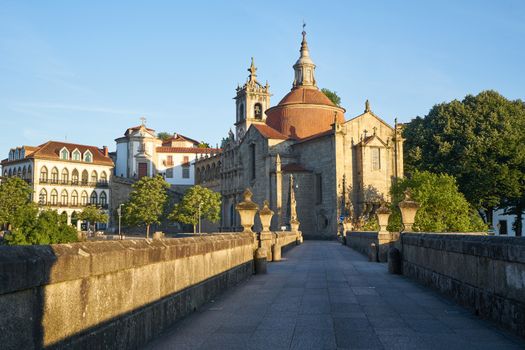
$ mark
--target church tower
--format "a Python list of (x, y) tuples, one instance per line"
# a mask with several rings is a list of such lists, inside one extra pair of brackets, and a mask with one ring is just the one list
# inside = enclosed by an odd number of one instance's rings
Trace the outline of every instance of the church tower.
[(265, 124), (266, 118), (265, 112), (270, 106), (270, 95), (268, 82), (264, 86), (257, 81), (256, 68), (252, 56), (251, 65), (248, 69), (249, 73), (250, 73), (246, 83), (242, 87), (238, 86), (236, 90), (236, 124), (236, 139), (241, 140), (251, 124)]
[(313, 88), (317, 89), (316, 81), (314, 74), (316, 67), (310, 56), (308, 45), (306, 39), (306, 33), (304, 30), (304, 24), (303, 26), (302, 39), (300, 51), (300, 57), (296, 62), (293, 67), (294, 68), (295, 76), (293, 84), (293, 88)]

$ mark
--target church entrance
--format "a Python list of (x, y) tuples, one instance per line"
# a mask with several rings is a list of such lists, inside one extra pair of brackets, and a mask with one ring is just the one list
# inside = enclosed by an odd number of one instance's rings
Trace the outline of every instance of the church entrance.
[(141, 162), (142, 163), (138, 163), (138, 177), (139, 179), (145, 176), (147, 176), (147, 163)]

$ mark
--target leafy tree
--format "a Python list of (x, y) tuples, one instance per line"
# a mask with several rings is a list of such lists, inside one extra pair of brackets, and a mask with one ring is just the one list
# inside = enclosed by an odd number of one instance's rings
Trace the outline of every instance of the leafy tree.
[(46, 210), (42, 211), (37, 215), (38, 209), (34, 206), (29, 205), (19, 210), (21, 215), (20, 221), (21, 225), (14, 227), (12, 231), (5, 236), (6, 243), (10, 245), (46, 244), (69, 243), (78, 241), (77, 232), (75, 228), (62, 222), (61, 217), (56, 210)]
[(476, 96), (468, 95), (461, 101), (456, 100), (434, 106), (424, 118), (418, 117), (407, 124), (404, 131), (405, 143), (405, 161), (407, 173), (412, 172), (416, 169), (449, 174), (455, 177), (460, 190), (471, 204), (485, 216), (485, 221), (491, 224), (493, 210), (502, 204), (504, 200), (510, 200), (522, 197), (525, 192), (525, 135), (525, 103), (520, 100), (510, 101), (494, 91), (484, 91)]
[(196, 226), (199, 221), (199, 212), (201, 217), (212, 222), (218, 222), (220, 218), (221, 195), (218, 193), (197, 185), (187, 190), (181, 201), (175, 205), (168, 219), (186, 224), (192, 224), (194, 229), (194, 234), (196, 231)]
[(198, 144), (198, 148), (211, 148), (209, 144), (210, 143), (207, 143), (203, 141), (202, 141)]
[(19, 211), (31, 203), (30, 197), (33, 191), (25, 181), (17, 177), (11, 177), (4, 180), (0, 183), (0, 225), (15, 225), (19, 219)]
[(98, 222), (103, 223), (101, 222), (106, 222), (109, 220), (109, 216), (102, 210), (96, 206), (94, 205), (88, 205), (81, 211), (78, 217), (81, 220), (87, 221), (88, 222), (88, 226), (89, 228), (89, 224), (94, 224), (93, 225)]
[(340, 106), (341, 102), (341, 98), (339, 97), (335, 91), (332, 91), (326, 88), (322, 88), (321, 90), (336, 106)]
[(146, 225), (146, 237), (149, 238), (150, 228), (151, 224), (160, 223), (160, 219), (165, 210), (166, 205), (168, 201), (168, 196), (167, 191), (170, 186), (159, 174), (155, 177), (143, 177), (132, 185), (133, 190), (130, 194), (130, 198), (123, 208), (123, 218), (126, 223), (130, 225)]
[(446, 174), (436, 174), (425, 171), (421, 172), (415, 171), (410, 178), (400, 179), (393, 184), (391, 188), (392, 208), (392, 214), (390, 218), (389, 229), (393, 230), (397, 230), (401, 229), (401, 217), (398, 205), (404, 198), (404, 192), (407, 188), (411, 189), (413, 199), (421, 204), (421, 206), (416, 215), (414, 227), (415, 231), (434, 232), (461, 232), (486, 231), (487, 227), (478, 214), (459, 191), (454, 177)]
[(157, 137), (163, 141), (165, 141), (171, 138), (173, 135), (167, 132), (159, 132), (158, 134), (157, 132)]

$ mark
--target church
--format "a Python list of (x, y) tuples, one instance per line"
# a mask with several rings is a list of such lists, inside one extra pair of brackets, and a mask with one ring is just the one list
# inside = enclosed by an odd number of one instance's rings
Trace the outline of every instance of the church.
[[(391, 126), (374, 113), (367, 100), (363, 113), (347, 120), (345, 116), (346, 109), (334, 104), (318, 87), (315, 75), (316, 66), (311, 58), (305, 32), (303, 30), (299, 58), (293, 66), (294, 77), (291, 91), (275, 106), (271, 106), (269, 85), (258, 82), (255, 65), (252, 59), (247, 82), (236, 89), (235, 134), (231, 131), (222, 146), (222, 153), (200, 159), (195, 162), (196, 183), (221, 193), (222, 201), (220, 231), (236, 230), (239, 226), (239, 219), (234, 207), (242, 200), (243, 191), (249, 187), (253, 193), (253, 199), (260, 207), (266, 199), (275, 214), (272, 220), (271, 230), (281, 230), (290, 225), (290, 199), (295, 193), (297, 218), (305, 238), (335, 238), (341, 223), (358, 226), (368, 219), (383, 200), (388, 202), (390, 186), (395, 179), (403, 176), (403, 140), (401, 136), (401, 125)], [(256, 228), (261, 224), (256, 221)]]

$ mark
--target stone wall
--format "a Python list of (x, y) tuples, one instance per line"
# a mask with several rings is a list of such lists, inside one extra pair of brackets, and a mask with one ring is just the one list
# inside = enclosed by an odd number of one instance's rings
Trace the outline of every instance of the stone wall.
[(472, 310), (480, 317), (494, 320), (525, 338), (525, 240), (520, 238), (451, 234), (422, 234), (406, 233), (401, 236), (403, 263), (403, 273), (419, 282), (436, 289), (452, 298), (460, 304)]
[(253, 270), (253, 236), (249, 234), (222, 234), (199, 237), (146, 241), (111, 241), (39, 246), (0, 247), (0, 341), (3, 349), (27, 349), (51, 346), (58, 348), (136, 348), (143, 344), (178, 319), (191, 312), (223, 290), (249, 277)]
[(378, 232), (353, 231), (347, 231), (346, 234), (346, 245), (363, 254), (368, 256), (370, 252), (370, 247), (372, 243), (378, 245)]

